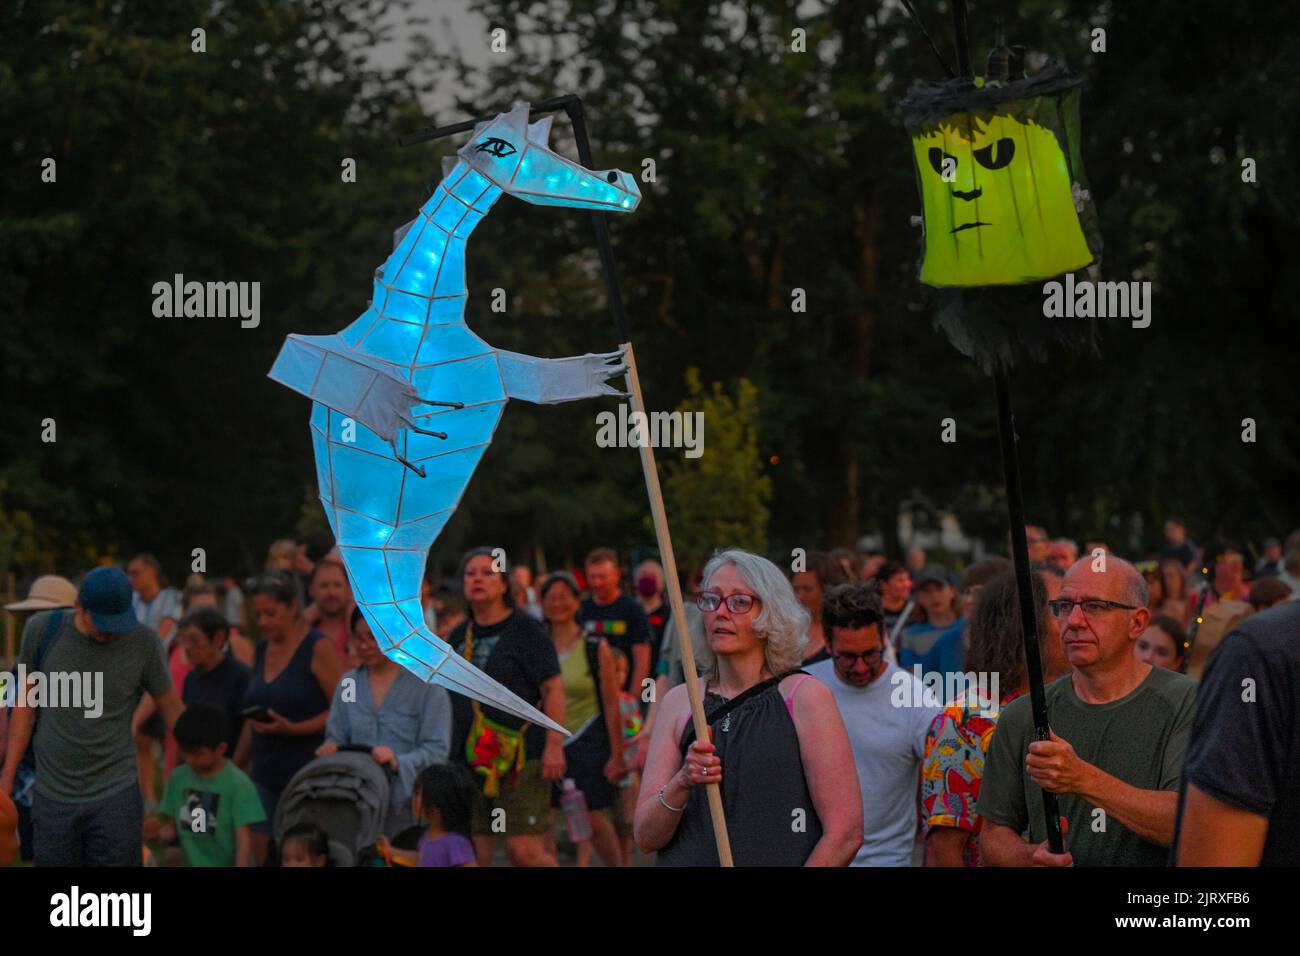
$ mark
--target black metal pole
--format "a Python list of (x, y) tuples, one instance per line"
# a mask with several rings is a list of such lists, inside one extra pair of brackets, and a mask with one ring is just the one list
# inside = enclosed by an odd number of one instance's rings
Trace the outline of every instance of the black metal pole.
[[(1039, 650), (1037, 617), (1029, 565), (1019, 462), (1009, 384), (1005, 370), (999, 367), (994, 373), (998, 409), (999, 429), (1014, 564), (1017, 582), (1032, 716), (1037, 740), (1049, 740), (1049, 728), (1046, 708), (1041, 658)], [(1043, 789), (1043, 805), (1048, 843), (1052, 853), (1064, 853), (1057, 796)]]
[[(630, 342), (630, 335), (614, 265), (612, 251), (605, 214), (593, 209), (590, 214), (592, 221), (610, 308), (614, 318), (619, 344)], [(594, 167), (582, 104), (578, 96), (570, 95), (564, 108), (572, 123), (580, 163), (588, 169)]]
[(950, 0), (952, 12), (954, 29), (954, 41), (956, 48), (958, 75), (970, 78), (972, 74), (969, 55), (968, 12), (965, 0)]
[[(491, 113), (444, 126), (434, 126), (399, 136), (398, 140), (399, 146), (409, 146), (450, 135), (471, 130), (477, 124), (495, 118), (499, 113)], [(533, 104), (530, 108), (530, 116), (566, 109), (569, 104), (578, 98), (573, 94), (566, 94)]]

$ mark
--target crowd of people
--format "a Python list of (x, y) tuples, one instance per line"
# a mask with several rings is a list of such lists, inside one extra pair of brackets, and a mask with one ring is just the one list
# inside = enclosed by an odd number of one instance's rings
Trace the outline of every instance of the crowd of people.
[[(246, 581), (195, 576), (173, 589), (152, 554), (90, 571), (77, 584), (52, 574), (33, 581), (27, 599), (8, 605), (23, 634), (0, 708), (0, 866), (15, 858), (38, 865), (336, 865), (366, 861), (400, 866), (557, 865), (562, 858), (626, 867), (652, 853), (658, 866), (717, 865), (721, 860), (706, 785), (719, 786), (730, 854), (738, 865), (974, 866), (1300, 863), (1300, 823), (1281, 806), (1300, 768), (1294, 699), (1300, 692), (1300, 531), (1251, 553), (1233, 542), (1198, 549), (1177, 517), (1168, 520), (1163, 551), (1129, 561), (1100, 542), (1077, 543), (1026, 527), (1040, 675), (1030, 675), (1019, 585), (1011, 560), (990, 556), (955, 569), (912, 546), (899, 559), (848, 549), (796, 553), (787, 567), (743, 550), (720, 550), (684, 581), (683, 630), (689, 634), (709, 737), (698, 738), (663, 568), (653, 559), (626, 566), (616, 550), (599, 546), (579, 566), (541, 574), (502, 562), (500, 549), (475, 548), (463, 556), (451, 587), (429, 581), (420, 597), (426, 625), (467, 661), (571, 731), (567, 736), (423, 681), (385, 655), (353, 597), (346, 570), (327, 533), (273, 543), (263, 573)], [(361, 793), (377, 782), (376, 833), (362, 842), (308, 808), (304, 793), (323, 767)], [(1051, 735), (1038, 740), (1027, 690), (1041, 676)], [(1057, 795), (1065, 846), (1052, 850), (1043, 793)], [(76, 706), (53, 692), (85, 678)]]

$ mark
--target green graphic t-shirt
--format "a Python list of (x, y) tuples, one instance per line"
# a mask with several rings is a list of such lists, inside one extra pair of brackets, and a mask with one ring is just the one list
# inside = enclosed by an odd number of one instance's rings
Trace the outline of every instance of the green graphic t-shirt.
[(221, 770), (212, 777), (201, 777), (184, 764), (178, 765), (170, 777), (159, 810), (174, 820), (179, 840), (188, 864), (195, 867), (230, 867), (235, 865), (236, 844), (235, 827), (259, 823), (266, 819), (262, 803), (251, 779), (228, 759)]

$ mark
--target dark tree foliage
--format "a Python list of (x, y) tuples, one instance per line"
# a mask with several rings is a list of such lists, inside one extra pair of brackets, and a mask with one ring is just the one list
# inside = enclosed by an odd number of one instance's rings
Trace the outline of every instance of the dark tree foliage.
[[(797, 0), (483, 0), (473, 6), (509, 36), (510, 51), (486, 61), (445, 51), (435, 22), (411, 25), (418, 69), (380, 69), (365, 57), (392, 5), (370, 0), (89, 4), (51, 0), (0, 9), (0, 202), (0, 561), (25, 574), (52, 567), (74, 574), (99, 556), (152, 549), (177, 576), (201, 546), (213, 570), (259, 565), (268, 540), (291, 532), (315, 483), (304, 400), (264, 378), (286, 332), (334, 332), (364, 310), (372, 271), (439, 177), (439, 157), (464, 139), (400, 150), (394, 135), (424, 125), (416, 99), (424, 81), (465, 88), (453, 120), (572, 90), (584, 96), (598, 167), (656, 168), (639, 212), (610, 223), (648, 404), (676, 408), (692, 365), (705, 383), (749, 378), (760, 390), (760, 454), (773, 480), (772, 549), (850, 544), (860, 532), (894, 533), (897, 510), (954, 511), (967, 531), (1001, 544), (1005, 530), (991, 382), (932, 328), (928, 297), (915, 279), (920, 203), (897, 105), (913, 78), (938, 79), (941, 70), (898, 4), (842, 0), (801, 19)], [(1083, 151), (1105, 238), (1104, 278), (1153, 282), (1152, 326), (1103, 321), (1100, 358), (1059, 354), (1013, 374), (1028, 513), (1054, 533), (1106, 540), (1119, 551), (1155, 546), (1166, 513), (1184, 514), (1197, 540), (1290, 531), (1300, 435), (1292, 394), (1298, 301), (1290, 285), (1300, 190), (1288, 167), (1296, 151), (1300, 34), (1284, 6), (1008, 2), (971, 4), (973, 60), (981, 66), (998, 19), (1038, 66), (1050, 55), (1083, 74)], [(611, 399), (540, 408), (512, 402), (459, 511), (436, 546), (435, 564), (449, 570), (462, 546), (484, 543), (565, 562), (595, 544), (645, 545), (645, 498), (635, 451), (595, 447), (596, 413), (616, 405)], [(470, 242), (468, 323), (495, 346), (550, 356), (608, 349), (615, 343), (587, 215), (503, 199)], [(189, 280), (260, 280), (262, 321), (154, 318), (152, 285), (179, 272)], [(946, 7), (917, 4), (951, 60)], [(567, 123), (557, 120), (551, 144), (575, 157)], [(956, 418), (958, 442), (940, 442), (941, 419)], [(194, 28), (206, 29), (207, 53), (190, 52)], [(357, 183), (340, 181), (345, 157), (357, 160)], [(57, 183), (41, 182), (44, 158), (57, 161)], [(496, 287), (507, 291), (506, 313), (488, 307)], [(806, 30), (807, 53), (792, 52), (793, 30)], [(40, 440), (45, 418), (57, 422), (57, 442)], [(1241, 442), (1244, 418), (1256, 422), (1257, 442)], [(1242, 182), (1242, 160), (1254, 160), (1257, 183)], [(1096, 27), (1106, 30), (1106, 52), (1091, 52)]]

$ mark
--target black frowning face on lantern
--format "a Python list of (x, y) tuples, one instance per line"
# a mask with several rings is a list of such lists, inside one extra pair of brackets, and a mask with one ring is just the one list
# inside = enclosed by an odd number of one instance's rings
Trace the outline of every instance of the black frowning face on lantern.
[[(1093, 262), (1097, 255), (1086, 234), (1083, 213), (1088, 200), (1077, 155), (1072, 148), (1077, 141), (1077, 81), (1043, 93), (1037, 78), (988, 87), (955, 81), (914, 90), (905, 106), (923, 205), (924, 254), (919, 278), (926, 284), (945, 288), (1025, 284), (1072, 272)], [(1035, 95), (1018, 96), (1018, 88), (1037, 90)]]

